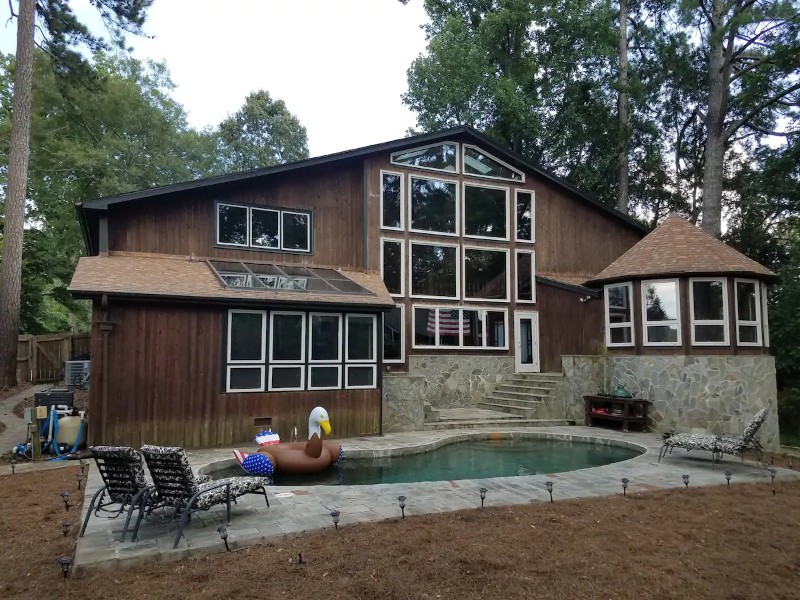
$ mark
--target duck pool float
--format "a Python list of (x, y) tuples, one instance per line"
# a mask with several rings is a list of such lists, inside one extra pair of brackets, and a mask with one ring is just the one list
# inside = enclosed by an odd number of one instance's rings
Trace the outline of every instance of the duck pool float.
[(260, 446), (258, 453), (248, 454), (234, 449), (234, 456), (244, 470), (251, 475), (260, 476), (273, 476), (277, 470), (288, 473), (309, 473), (319, 471), (340, 461), (343, 449), (339, 443), (329, 441), (323, 442), (321, 436), (323, 431), (327, 436), (332, 432), (328, 412), (323, 407), (315, 407), (310, 414), (308, 426), (308, 442), (281, 443), (278, 434), (268, 431), (262, 431), (255, 439)]

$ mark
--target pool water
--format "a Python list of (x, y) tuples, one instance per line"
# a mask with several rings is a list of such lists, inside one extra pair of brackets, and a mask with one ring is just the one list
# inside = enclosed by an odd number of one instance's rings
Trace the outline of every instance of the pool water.
[[(411, 455), (368, 459), (345, 459), (338, 465), (317, 473), (298, 475), (276, 473), (275, 485), (354, 485), (490, 478), (563, 472), (604, 465), (629, 459), (639, 455), (639, 451), (627, 448), (586, 443), (530, 439), (472, 441), (450, 444), (429, 452)], [(245, 474), (239, 464), (210, 473), (214, 479)]]

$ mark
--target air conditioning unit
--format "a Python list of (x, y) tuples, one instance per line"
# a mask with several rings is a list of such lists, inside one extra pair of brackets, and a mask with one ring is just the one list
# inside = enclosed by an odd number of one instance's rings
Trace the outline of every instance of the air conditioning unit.
[(90, 360), (80, 360), (78, 361), (65, 361), (65, 384), (69, 387), (86, 387), (89, 378)]

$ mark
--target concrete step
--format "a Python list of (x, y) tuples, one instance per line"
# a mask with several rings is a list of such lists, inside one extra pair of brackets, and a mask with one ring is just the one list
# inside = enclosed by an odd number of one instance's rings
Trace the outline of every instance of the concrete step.
[(483, 398), (482, 401), (491, 404), (498, 404), (532, 409), (542, 405), (545, 402), (541, 399), (534, 399), (500, 396), (492, 394)]
[(516, 373), (508, 376), (512, 378), (516, 378), (528, 380), (534, 380), (552, 382), (559, 382), (564, 379), (562, 374), (550, 373)]
[(480, 420), (458, 421), (442, 421), (435, 423), (425, 423), (424, 430), (461, 429), (472, 429), (488, 427), (494, 428), (515, 427), (546, 427), (574, 425), (574, 421), (563, 419), (500, 419), (496, 420)]
[(544, 379), (533, 379), (523, 378), (519, 376), (511, 376), (504, 379), (502, 383), (513, 385), (526, 386), (543, 387), (551, 389), (559, 385), (559, 381)]
[(501, 390), (506, 392), (535, 394), (546, 395), (550, 395), (550, 392), (555, 388), (551, 387), (545, 387), (536, 385), (530, 385), (519, 383), (502, 382), (495, 387), (495, 390)]
[(483, 401), (478, 403), (478, 407), (490, 410), (492, 410), (519, 415), (527, 419), (533, 418), (539, 405), (530, 406), (526, 407), (508, 404), (504, 404), (488, 401)]
[(537, 401), (541, 401), (544, 399), (549, 397), (549, 394), (537, 393), (529, 393), (512, 391), (507, 391), (497, 388), (492, 391), (491, 395), (506, 398), (510, 398), (522, 400)]

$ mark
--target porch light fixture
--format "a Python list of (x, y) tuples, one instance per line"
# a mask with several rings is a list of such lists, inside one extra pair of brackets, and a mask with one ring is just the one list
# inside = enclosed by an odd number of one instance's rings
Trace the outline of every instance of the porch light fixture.
[(401, 510), (402, 517), (404, 520), (404, 511), (406, 504), (406, 496), (401, 495), (397, 498), (399, 506)]
[(68, 491), (64, 491), (59, 495), (61, 496), (65, 506), (65, 511), (69, 511), (69, 493)]
[(628, 487), (629, 483), (629, 479), (627, 478), (622, 478), (621, 480), (623, 491), (623, 496), (626, 496), (626, 491)]
[(61, 527), (64, 538), (65, 537), (67, 536), (71, 527), (72, 523), (70, 520), (65, 520), (61, 522)]
[(776, 469), (772, 467), (766, 470), (769, 472), (771, 480), (771, 482), (774, 486), (774, 480), (777, 473)]
[(334, 524), (336, 530), (337, 528), (338, 530), (338, 525), (340, 518), (340, 511), (336, 510), (330, 512), (330, 515)]
[(550, 496), (550, 502), (553, 503), (553, 495), (552, 495), (554, 483), (551, 481), (546, 481), (545, 484), (547, 490)]
[(220, 537), (223, 541), (226, 547), (226, 551), (230, 552), (228, 541), (228, 529), (226, 525), (222, 525), (217, 528), (217, 532), (218, 532)]
[(56, 560), (61, 569), (63, 575), (65, 579), (68, 577), (69, 571), (72, 564), (72, 559), (68, 556), (63, 556)]
[(12, 458), (9, 463), (12, 471), (12, 475), (15, 474), (16, 462), (16, 460)]
[(685, 485), (688, 489), (690, 476), (687, 474), (683, 474), (682, 477), (683, 482)]
[(81, 489), (81, 483), (84, 475), (82, 470), (77, 473), (76, 474), (76, 478), (78, 489), (79, 492)]
[(724, 474), (728, 485), (729, 487), (732, 476), (732, 472), (730, 470), (726, 470)]
[(479, 491), (481, 502), (481, 508), (485, 507), (484, 506), (484, 501), (486, 497), (487, 489), (488, 488), (483, 487), (479, 489)]

